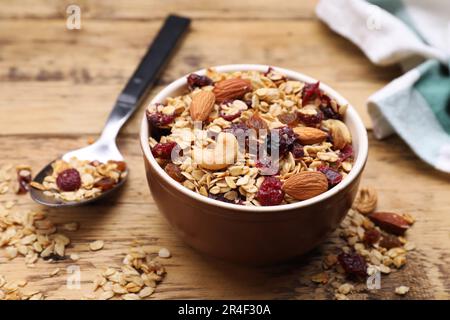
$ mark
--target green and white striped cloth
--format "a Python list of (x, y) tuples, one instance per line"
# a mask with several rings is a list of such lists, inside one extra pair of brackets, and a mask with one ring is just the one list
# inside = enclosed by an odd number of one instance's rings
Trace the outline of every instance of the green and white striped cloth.
[(395, 132), (407, 143), (421, 159), (439, 170), (450, 173), (450, 0), (321, 0), (316, 9), (317, 16), (328, 25), (331, 29), (355, 43), (374, 64), (381, 65), (400, 64), (405, 73), (371, 96), (368, 101), (368, 111), (372, 119), (375, 137), (381, 139)]

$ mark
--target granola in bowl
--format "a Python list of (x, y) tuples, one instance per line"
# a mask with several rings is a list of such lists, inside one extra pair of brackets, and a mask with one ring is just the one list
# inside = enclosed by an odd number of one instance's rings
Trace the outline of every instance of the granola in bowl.
[(34, 181), (30, 183), (30, 187), (43, 191), (46, 196), (53, 197), (59, 200), (69, 202), (74, 202), (94, 198), (105, 192), (114, 188), (127, 174), (127, 167), (125, 162), (111, 160), (104, 163), (97, 161), (80, 160), (76, 158), (72, 158), (67, 162), (61, 159), (57, 160), (52, 163), (52, 172), (47, 175), (41, 183)]
[(146, 111), (149, 127), (149, 142), (153, 156), (168, 175), (188, 189), (207, 197), (230, 203), (252, 206), (270, 206), (291, 203), (309, 199), (325, 192), (340, 183), (352, 169), (353, 163), (352, 137), (344, 121), (347, 105), (341, 105), (321, 90), (319, 83), (307, 83), (292, 80), (270, 67), (266, 72), (252, 71), (220, 72), (210, 69), (203, 75), (192, 74), (188, 76), (186, 90), (179, 96), (167, 98), (164, 104), (151, 104)]

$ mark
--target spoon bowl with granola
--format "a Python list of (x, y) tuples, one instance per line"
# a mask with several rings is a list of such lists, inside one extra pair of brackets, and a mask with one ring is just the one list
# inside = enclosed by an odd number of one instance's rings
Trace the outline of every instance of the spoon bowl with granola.
[(213, 256), (227, 260), (249, 264), (265, 264), (286, 260), (309, 251), (336, 228), (350, 207), (355, 196), (361, 174), (367, 158), (368, 141), (366, 131), (361, 119), (345, 99), (325, 84), (302, 74), (289, 70), (259, 65), (227, 65), (195, 72), (173, 82), (159, 93), (147, 107), (141, 127), (141, 141), (149, 186), (156, 204), (183, 239), (196, 249)]

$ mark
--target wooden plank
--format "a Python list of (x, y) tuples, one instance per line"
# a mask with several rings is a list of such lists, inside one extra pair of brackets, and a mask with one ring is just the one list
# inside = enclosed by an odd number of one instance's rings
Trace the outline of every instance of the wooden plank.
[(133, 1), (121, 0), (110, 1), (106, 0), (98, 0), (94, 1), (80, 0), (75, 2), (68, 0), (59, 1), (51, 0), (27, 0), (19, 2), (12, 2), (3, 6), (0, 12), (0, 18), (62, 19), (66, 17), (66, 9), (68, 5), (73, 4), (80, 6), (82, 14), (82, 19), (129, 19), (150, 20), (161, 19), (171, 13), (184, 15), (197, 19), (279, 19), (283, 20), (309, 18), (314, 17), (314, 7), (317, 0), (299, 1), (285, 1), (281, 7), (278, 0), (253, 1), (245, 0), (218, 0), (214, 1), (204, 0), (189, 1), (177, 0), (166, 1), (150, 0), (137, 0)]
[[(94, 205), (78, 208), (49, 210), (50, 218), (59, 223), (78, 221), (81, 225), (80, 231), (70, 233), (72, 244), (69, 252), (79, 252), (81, 257), (79, 264), (82, 274), (82, 290), (69, 290), (66, 286), (65, 268), (72, 263), (64, 260), (53, 264), (41, 261), (33, 269), (25, 268), (22, 257), (8, 262), (0, 253), (0, 273), (12, 280), (28, 279), (27, 289), (40, 289), (50, 298), (80, 298), (91, 289), (90, 282), (102, 267), (119, 265), (130, 244), (136, 239), (149, 248), (168, 247), (173, 254), (172, 258), (164, 261), (167, 267), (168, 275), (154, 295), (154, 299), (192, 298), (293, 299), (325, 299), (334, 297), (330, 288), (315, 285), (310, 280), (310, 276), (318, 272), (321, 258), (342, 241), (336, 235), (331, 237), (322, 245), (302, 259), (289, 263), (273, 267), (253, 269), (234, 266), (202, 256), (189, 248), (175, 236), (171, 228), (159, 213), (150, 195), (146, 184), (137, 135), (129, 134), (120, 139), (120, 146), (131, 168), (130, 179), (117, 198), (104, 200)], [(364, 175), (363, 184), (375, 186), (379, 189), (380, 209), (412, 213), (418, 220), (408, 234), (409, 239), (417, 245), (417, 251), (410, 255), (406, 268), (382, 278), (381, 289), (365, 294), (355, 294), (352, 298), (371, 299), (394, 299), (399, 298), (393, 292), (395, 287), (401, 285), (411, 286), (411, 291), (406, 298), (449, 298), (450, 288), (448, 269), (448, 229), (450, 205), (448, 198), (448, 177), (440, 174), (420, 162), (398, 137), (382, 142), (370, 138), (371, 151)], [(69, 136), (63, 137), (0, 136), (0, 165), (7, 163), (28, 163), (37, 169), (66, 149), (77, 148), (86, 144), (87, 136)], [(89, 252), (87, 243), (97, 239), (105, 240), (105, 248), (97, 253)], [(40, 208), (25, 195), (19, 198), (18, 208)], [(46, 275), (55, 267), (63, 268), (60, 275), (49, 279)], [(1, 203), (17, 197), (11, 194), (0, 196)], [(411, 177), (415, 183), (405, 183), (405, 177)]]
[[(99, 133), (116, 97), (139, 61), (150, 41), (160, 26), (160, 22), (139, 22), (121, 21), (112, 23), (103, 21), (87, 21), (80, 32), (66, 30), (62, 21), (22, 20), (0, 21), (0, 91), (3, 98), (0, 102), (0, 108), (8, 117), (0, 117), (1, 132), (5, 134), (32, 134), (47, 133), (60, 134)], [(371, 124), (365, 110), (365, 102), (368, 96), (380, 88), (397, 75), (397, 69), (373, 67), (359, 50), (342, 38), (338, 37), (317, 21), (301, 20), (297, 21), (244, 21), (236, 24), (220, 21), (194, 21), (192, 30), (167, 68), (160, 83), (165, 84), (185, 74), (204, 67), (233, 63), (257, 63), (279, 66), (303, 72), (319, 79), (341, 92), (358, 109), (369, 129)], [(124, 132), (137, 133), (140, 112)], [(155, 94), (161, 86), (151, 92)]]

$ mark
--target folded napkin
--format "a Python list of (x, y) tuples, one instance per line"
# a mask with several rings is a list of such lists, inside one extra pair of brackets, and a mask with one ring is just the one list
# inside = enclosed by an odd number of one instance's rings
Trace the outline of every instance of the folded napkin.
[(371, 96), (368, 101), (368, 111), (373, 123), (374, 134), (379, 140), (395, 132), (407, 143), (420, 158), (439, 170), (450, 173), (450, 1), (446, 0), (328, 0), (321, 0), (316, 7), (316, 13), (331, 29), (350, 40), (359, 47), (374, 64), (381, 65), (400, 64), (405, 73)]

